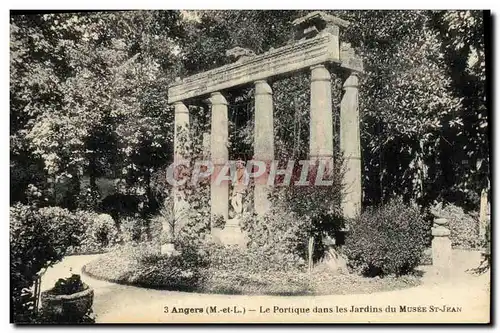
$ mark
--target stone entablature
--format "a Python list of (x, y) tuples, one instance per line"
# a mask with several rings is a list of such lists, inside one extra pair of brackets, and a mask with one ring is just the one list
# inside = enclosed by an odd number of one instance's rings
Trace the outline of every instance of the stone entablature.
[(168, 102), (172, 103), (183, 100), (250, 83), (260, 80), (275, 77), (316, 65), (332, 62), (337, 63), (341, 62), (338, 36), (325, 32), (313, 38), (304, 40), (269, 51), (259, 55), (247, 58), (245, 60), (227, 65), (208, 71), (188, 77), (171, 85), (168, 91)]

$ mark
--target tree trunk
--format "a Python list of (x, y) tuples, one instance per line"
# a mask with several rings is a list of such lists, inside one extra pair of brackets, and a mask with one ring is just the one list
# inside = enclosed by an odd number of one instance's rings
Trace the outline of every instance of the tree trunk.
[(72, 178), (70, 178), (64, 201), (64, 205), (70, 210), (74, 210), (78, 208), (78, 199), (80, 192), (80, 178), (76, 171), (72, 173)]
[(96, 181), (97, 179), (97, 172), (96, 159), (94, 155), (92, 155), (89, 161), (89, 179), (91, 192), (94, 193), (98, 192), (98, 189)]

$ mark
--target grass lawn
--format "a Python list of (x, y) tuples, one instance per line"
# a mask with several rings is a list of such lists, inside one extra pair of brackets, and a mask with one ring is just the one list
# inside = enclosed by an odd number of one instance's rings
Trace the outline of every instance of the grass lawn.
[[(120, 249), (114, 252), (104, 254), (84, 267), (84, 272), (95, 278), (117, 283), (159, 289), (189, 291), (204, 293), (255, 295), (321, 295), (344, 294), (361, 294), (393, 290), (417, 286), (420, 282), (419, 276), (411, 275), (399, 277), (390, 276), (382, 278), (368, 278), (353, 274), (341, 274), (333, 272), (323, 265), (317, 265), (311, 274), (302, 271), (258, 272), (212, 268), (208, 267), (202, 268), (195, 267), (187, 268), (182, 267), (182, 259), (174, 260), (155, 259), (152, 248)], [(152, 255), (154, 259), (142, 260)]]

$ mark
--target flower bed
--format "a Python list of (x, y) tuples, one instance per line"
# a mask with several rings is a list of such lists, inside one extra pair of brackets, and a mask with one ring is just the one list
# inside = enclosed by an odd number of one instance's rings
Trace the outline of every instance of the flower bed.
[(229, 294), (262, 295), (315, 295), (368, 293), (406, 288), (416, 286), (420, 283), (419, 278), (414, 275), (409, 275), (400, 277), (388, 276), (381, 278), (368, 278), (353, 274), (338, 274), (331, 271), (323, 265), (317, 265), (311, 275), (304, 270), (290, 270), (284, 271), (268, 270), (245, 269), (243, 265), (238, 265), (232, 269), (224, 266), (205, 266), (199, 262), (192, 262), (181, 257), (166, 258), (156, 254), (153, 246), (137, 246), (122, 249), (113, 253), (104, 254), (84, 267), (84, 272), (95, 278), (117, 283), (160, 289), (188, 291), (206, 293)]

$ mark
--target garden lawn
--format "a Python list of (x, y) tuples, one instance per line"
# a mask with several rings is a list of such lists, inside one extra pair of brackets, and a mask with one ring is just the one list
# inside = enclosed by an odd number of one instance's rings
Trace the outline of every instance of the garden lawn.
[(154, 254), (154, 247), (137, 246), (119, 249), (114, 252), (104, 254), (84, 267), (82, 271), (94, 278), (111, 282), (150, 288), (172, 290), (189, 291), (203, 293), (255, 295), (322, 295), (345, 294), (361, 294), (393, 290), (417, 286), (421, 283), (419, 277), (415, 275), (409, 275), (398, 277), (391, 276), (370, 278), (364, 277), (354, 274), (341, 274), (333, 272), (323, 265), (317, 265), (311, 274), (300, 270), (286, 271), (262, 271), (235, 269), (231, 270), (211, 267), (190, 267), (184, 265), (184, 261), (181, 257), (173, 258), (166, 258)]

